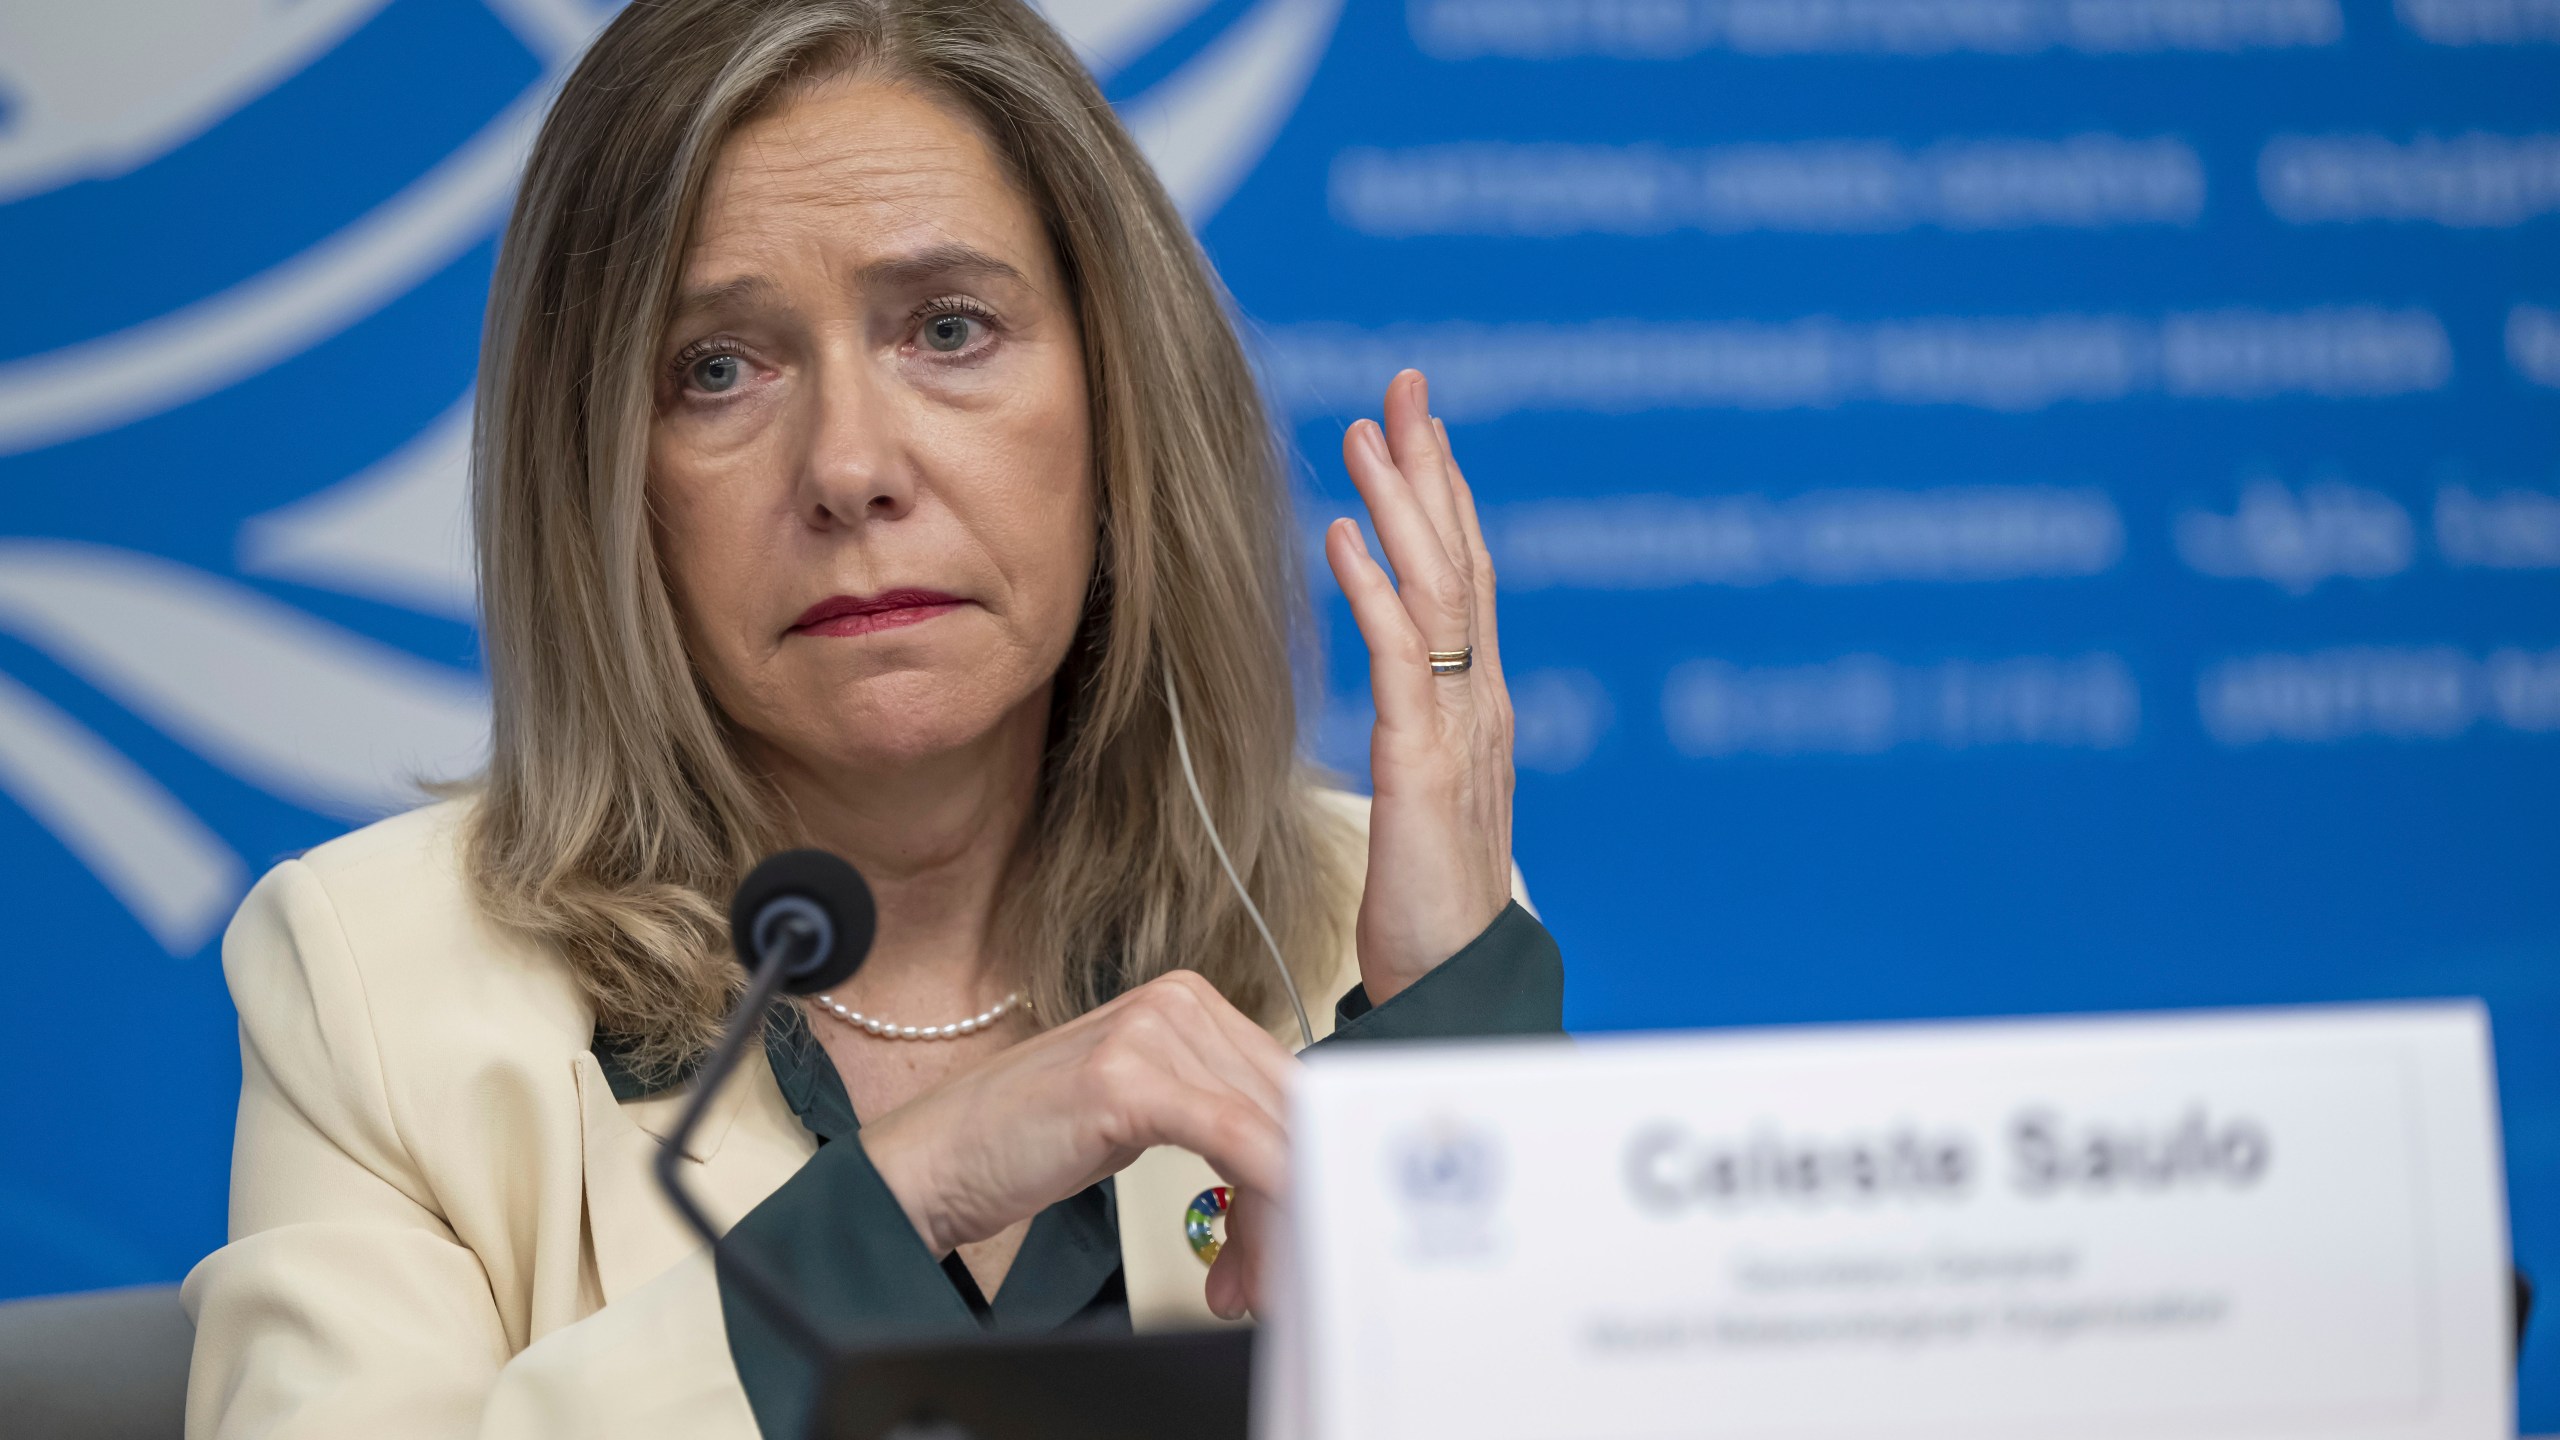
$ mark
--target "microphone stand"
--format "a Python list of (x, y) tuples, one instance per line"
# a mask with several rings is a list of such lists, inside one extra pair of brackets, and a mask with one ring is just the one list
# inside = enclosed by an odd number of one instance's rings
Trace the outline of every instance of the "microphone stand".
[(837, 1353), (801, 1306), (791, 1300), (760, 1262), (734, 1248), (723, 1246), (722, 1235), (683, 1183), (680, 1167), (688, 1143), (721, 1086), (733, 1072), (749, 1039), (761, 1035), (771, 1003), (792, 967), (789, 943), (773, 945), (758, 957), (746, 991), (733, 1012), (715, 1049), (697, 1072), (695, 1088), (676, 1127), (655, 1155), (653, 1168), (660, 1187), (684, 1219), (712, 1247), (716, 1271), (724, 1264), (763, 1314), (810, 1358), (822, 1361)]

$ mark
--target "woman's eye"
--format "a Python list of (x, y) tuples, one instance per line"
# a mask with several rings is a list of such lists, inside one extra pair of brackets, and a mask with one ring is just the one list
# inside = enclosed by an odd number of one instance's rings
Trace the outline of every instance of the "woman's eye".
[(952, 353), (965, 349), (972, 337), (972, 328), (981, 323), (971, 316), (954, 312), (946, 312), (927, 318), (920, 335), (927, 348), (944, 353)]
[(690, 367), (689, 378), (694, 388), (705, 393), (722, 393), (735, 387), (743, 378), (743, 365), (739, 357), (729, 354), (713, 354), (696, 362)]

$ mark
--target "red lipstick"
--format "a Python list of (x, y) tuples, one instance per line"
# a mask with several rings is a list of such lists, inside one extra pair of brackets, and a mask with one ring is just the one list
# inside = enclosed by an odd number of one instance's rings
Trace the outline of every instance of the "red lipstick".
[(956, 596), (924, 589), (898, 588), (872, 596), (832, 596), (809, 607), (790, 627), (790, 633), (819, 636), (851, 636), (920, 623), (944, 614), (968, 602)]

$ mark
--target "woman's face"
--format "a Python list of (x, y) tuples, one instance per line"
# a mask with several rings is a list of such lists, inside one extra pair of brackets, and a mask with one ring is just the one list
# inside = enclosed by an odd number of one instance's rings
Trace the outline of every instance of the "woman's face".
[(735, 133), (719, 156), (683, 266), (675, 318), (662, 344), (648, 475), (657, 535), (693, 659), (729, 718), (789, 761), (821, 770), (874, 771), (961, 749), (1011, 723), (1041, 733), (1052, 679), (1076, 632), (1095, 561), (1096, 529), (1084, 372), (1076, 316), (1040, 220), (973, 125), (940, 103), (897, 84), (842, 79), (814, 87)]

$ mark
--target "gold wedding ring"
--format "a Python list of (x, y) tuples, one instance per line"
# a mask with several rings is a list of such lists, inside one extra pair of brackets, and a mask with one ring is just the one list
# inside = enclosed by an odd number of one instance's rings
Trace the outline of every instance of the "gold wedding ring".
[(1472, 667), (1472, 645), (1448, 651), (1428, 651), (1427, 655), (1432, 673), (1436, 675), (1455, 675), (1464, 673)]

